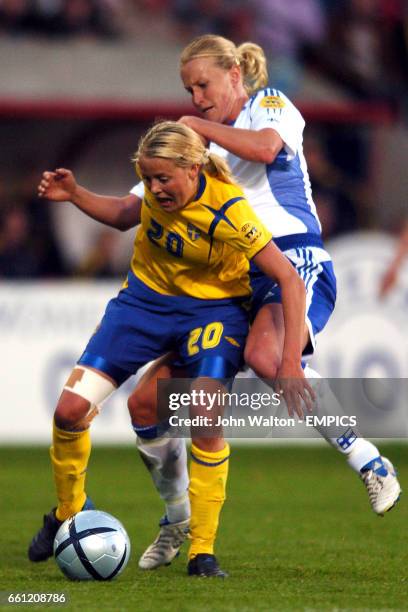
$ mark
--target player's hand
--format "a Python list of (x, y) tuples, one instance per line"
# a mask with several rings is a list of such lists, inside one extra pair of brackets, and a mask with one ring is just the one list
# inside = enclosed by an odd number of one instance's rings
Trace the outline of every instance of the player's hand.
[(316, 399), (315, 392), (305, 377), (301, 365), (296, 366), (289, 364), (282, 363), (274, 383), (274, 390), (279, 393), (286, 404), (289, 416), (293, 417), (296, 412), (299, 418), (303, 418), (305, 413), (305, 408), (307, 412), (313, 412), (313, 403)]
[(204, 121), (198, 117), (194, 116), (182, 116), (178, 121), (178, 122), (183, 124), (192, 129), (199, 135), (204, 145), (204, 146), (208, 146), (208, 141), (200, 132), (200, 121)]
[(49, 171), (44, 172), (41, 180), (38, 186), (38, 193), (39, 197), (57, 201), (70, 201), (74, 196), (77, 186), (75, 178), (71, 171), (60, 167), (53, 172)]

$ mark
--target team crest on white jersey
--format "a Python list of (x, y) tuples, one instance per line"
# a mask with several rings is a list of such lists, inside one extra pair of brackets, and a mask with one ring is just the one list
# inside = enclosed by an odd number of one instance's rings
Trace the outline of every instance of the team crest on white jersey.
[(283, 99), (277, 96), (266, 96), (260, 101), (260, 105), (261, 107), (270, 108), (282, 108), (286, 105)]

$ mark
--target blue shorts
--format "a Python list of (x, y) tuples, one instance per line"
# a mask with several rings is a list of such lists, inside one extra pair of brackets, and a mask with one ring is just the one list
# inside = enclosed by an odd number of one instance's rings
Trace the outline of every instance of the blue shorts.
[[(144, 365), (170, 351), (176, 351), (179, 356), (177, 365), (186, 369), (186, 374), (192, 378), (199, 375), (225, 378), (234, 376), (242, 364), (244, 347), (248, 330), (248, 310), (244, 308), (245, 298), (206, 300), (191, 297), (162, 295), (151, 289), (129, 272), (128, 279), (129, 285), (108, 303), (103, 319), (88, 343), (78, 363), (92, 367), (104, 372), (120, 384)], [(206, 364), (205, 369), (199, 364)]]
[[(299, 275), (304, 281), (306, 289), (306, 324), (309, 330), (310, 344), (304, 351), (305, 355), (312, 354), (315, 347), (315, 335), (324, 328), (334, 309), (336, 298), (336, 280), (330, 256), (323, 248), (311, 246), (306, 246), (292, 249), (283, 252), (296, 269)], [(255, 265), (251, 263), (251, 284), (253, 295), (251, 314), (252, 321), (262, 306), (271, 303), (282, 303), (281, 291), (279, 285), (264, 275)]]

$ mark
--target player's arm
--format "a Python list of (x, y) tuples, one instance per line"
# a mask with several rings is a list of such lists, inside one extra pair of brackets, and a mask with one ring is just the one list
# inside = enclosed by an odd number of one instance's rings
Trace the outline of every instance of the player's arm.
[(400, 237), (395, 255), (381, 280), (379, 292), (381, 298), (383, 298), (395, 285), (397, 281), (399, 271), (403, 262), (408, 255), (408, 222), (407, 222)]
[(213, 142), (240, 158), (250, 161), (268, 164), (272, 163), (285, 144), (277, 131), (271, 128), (265, 128), (258, 130), (243, 129), (216, 123), (194, 116), (184, 116), (178, 121), (187, 125), (199, 134), (202, 138), (208, 142)]
[(131, 194), (121, 197), (99, 195), (86, 189), (78, 184), (72, 172), (62, 167), (52, 172), (44, 172), (38, 188), (38, 196), (55, 201), (70, 201), (82, 211), (92, 218), (106, 225), (125, 231), (136, 225), (140, 222), (141, 205), (142, 201), (138, 196)]
[[(303, 416), (302, 400), (306, 403), (307, 409), (312, 410), (311, 400), (316, 396), (305, 378), (301, 363), (302, 352), (304, 343), (306, 299), (306, 291), (304, 283), (290, 262), (271, 240), (271, 234), (256, 215), (243, 195), (233, 198), (231, 192), (227, 201), (230, 205), (225, 212), (225, 216), (228, 222), (221, 221), (215, 226), (214, 237), (220, 241), (228, 243), (233, 247), (242, 252), (258, 266), (264, 274), (268, 276), (280, 285), (282, 296), (282, 302), (285, 330), (284, 345), (281, 363), (274, 386), (279, 392), (283, 389), (288, 410), (291, 416), (295, 410), (299, 417)], [(243, 192), (236, 190), (237, 195)]]
[(254, 263), (268, 276), (275, 280), (280, 285), (282, 296), (282, 305), (284, 318), (285, 332), (284, 345), (281, 364), (277, 376), (276, 382), (277, 390), (283, 392), (290, 416), (295, 411), (302, 418), (303, 412), (301, 398), (305, 401), (308, 409), (312, 408), (311, 401), (314, 397), (314, 392), (304, 377), (301, 361), (303, 345), (305, 318), (306, 290), (303, 281), (289, 261), (271, 240), (264, 248), (253, 257)]

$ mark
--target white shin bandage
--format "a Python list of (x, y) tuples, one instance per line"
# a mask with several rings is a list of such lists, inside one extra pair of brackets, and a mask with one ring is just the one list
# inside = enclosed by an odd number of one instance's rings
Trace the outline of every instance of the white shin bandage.
[(98, 407), (116, 390), (116, 386), (109, 380), (97, 372), (77, 364), (72, 372), (65, 385), (64, 389), (76, 394), (90, 402), (92, 408)]

